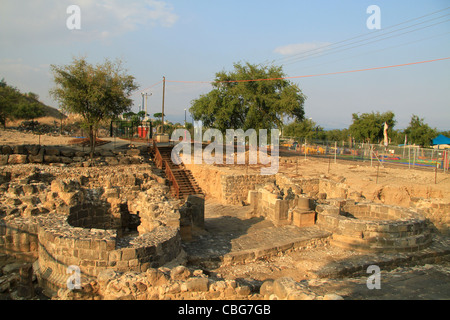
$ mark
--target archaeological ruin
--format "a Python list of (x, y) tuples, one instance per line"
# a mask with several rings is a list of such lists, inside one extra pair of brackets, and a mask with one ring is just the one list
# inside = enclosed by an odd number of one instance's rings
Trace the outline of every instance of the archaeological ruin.
[[(16, 264), (19, 275), (8, 279), (8, 273), (0, 274), (0, 290), (3, 295), (15, 290), (15, 298), (36, 298), (36, 288), (40, 289), (43, 297), (51, 299), (324, 299), (330, 296), (315, 294), (305, 285), (285, 277), (274, 278), (226, 277), (219, 271), (277, 258), (286, 254), (311, 250), (338, 250), (366, 259), (351, 266), (342, 266), (331, 271), (331, 264), (317, 272), (316, 277), (338, 277), (345, 274), (362, 272), (372, 261), (387, 268), (405, 264), (431, 263), (448, 259), (448, 212), (450, 204), (438, 199), (411, 197), (409, 207), (365, 198), (362, 191), (351, 188), (341, 176), (327, 176), (305, 177), (294, 173), (299, 160), (282, 158), (281, 165), (288, 169), (275, 175), (262, 175), (251, 166), (199, 165), (174, 165), (170, 159), (170, 147), (146, 144), (122, 149), (101, 149), (94, 160), (87, 153), (73, 149), (32, 145), (0, 148), (0, 257), (5, 261), (11, 257), (21, 262)], [(80, 283), (75, 289), (68, 286), (74, 278), (73, 267), (79, 269)]]

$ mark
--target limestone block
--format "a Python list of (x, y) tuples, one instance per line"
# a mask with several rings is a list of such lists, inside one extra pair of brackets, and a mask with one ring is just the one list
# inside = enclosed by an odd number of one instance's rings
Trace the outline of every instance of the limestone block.
[(24, 164), (28, 162), (27, 155), (21, 154), (10, 154), (8, 160), (8, 164)]
[(58, 163), (60, 162), (60, 158), (59, 156), (51, 155), (44, 155), (44, 162), (49, 163)]
[(313, 226), (315, 223), (315, 218), (316, 214), (315, 211), (303, 211), (299, 209), (294, 209), (293, 212), (293, 224), (298, 227), (304, 227)]
[(206, 278), (201, 277), (203, 278), (192, 278), (188, 279), (185, 283), (182, 284), (181, 289), (182, 291), (193, 292), (207, 292), (209, 289), (209, 280)]
[(31, 163), (43, 163), (44, 161), (44, 155), (43, 153), (39, 153), (35, 155), (30, 154), (29, 156), (28, 154), (28, 161)]
[(180, 280), (184, 281), (188, 279), (191, 275), (191, 273), (189, 269), (184, 266), (178, 266), (174, 268), (171, 271), (170, 275), (172, 280)]
[(284, 300), (282, 299), (287, 299), (289, 295), (299, 290), (300, 288), (299, 286), (292, 278), (288, 277), (281, 277), (283, 278), (276, 279), (273, 284), (273, 292), (278, 298), (279, 299)]
[(4, 154), (0, 155), (0, 165), (6, 165), (8, 164), (8, 160), (9, 156), (8, 154)]

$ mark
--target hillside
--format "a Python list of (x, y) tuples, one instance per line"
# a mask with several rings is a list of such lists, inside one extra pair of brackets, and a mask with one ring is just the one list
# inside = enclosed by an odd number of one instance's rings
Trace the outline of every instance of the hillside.
[(10, 85), (9, 86), (3, 78), (0, 82), (0, 123), (15, 127), (25, 120), (36, 120), (42, 123), (52, 123), (66, 119), (67, 117), (58, 110), (41, 102), (38, 95), (32, 92), (23, 93), (18, 89)]

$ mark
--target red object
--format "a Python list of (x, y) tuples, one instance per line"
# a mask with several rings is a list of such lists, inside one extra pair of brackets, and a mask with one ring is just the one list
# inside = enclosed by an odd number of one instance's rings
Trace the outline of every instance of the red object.
[(149, 131), (149, 127), (147, 127), (139, 126), (138, 129), (138, 136), (141, 138), (146, 138)]

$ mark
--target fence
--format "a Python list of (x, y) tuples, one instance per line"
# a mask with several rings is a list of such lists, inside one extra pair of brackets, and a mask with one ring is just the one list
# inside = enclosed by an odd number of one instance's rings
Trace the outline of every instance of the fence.
[(300, 140), (296, 140), (286, 141), (281, 143), (282, 150), (292, 154), (297, 154), (306, 158), (310, 156), (317, 157), (324, 157), (336, 160), (345, 160), (369, 162), (373, 165), (377, 165), (377, 161), (381, 164), (396, 165), (410, 168), (437, 169), (448, 173), (449, 167), (449, 163), (450, 149), (443, 149), (424, 148), (412, 145), (396, 146), (386, 146), (377, 144), (357, 143), (321, 141), (309, 141), (306, 139)]

